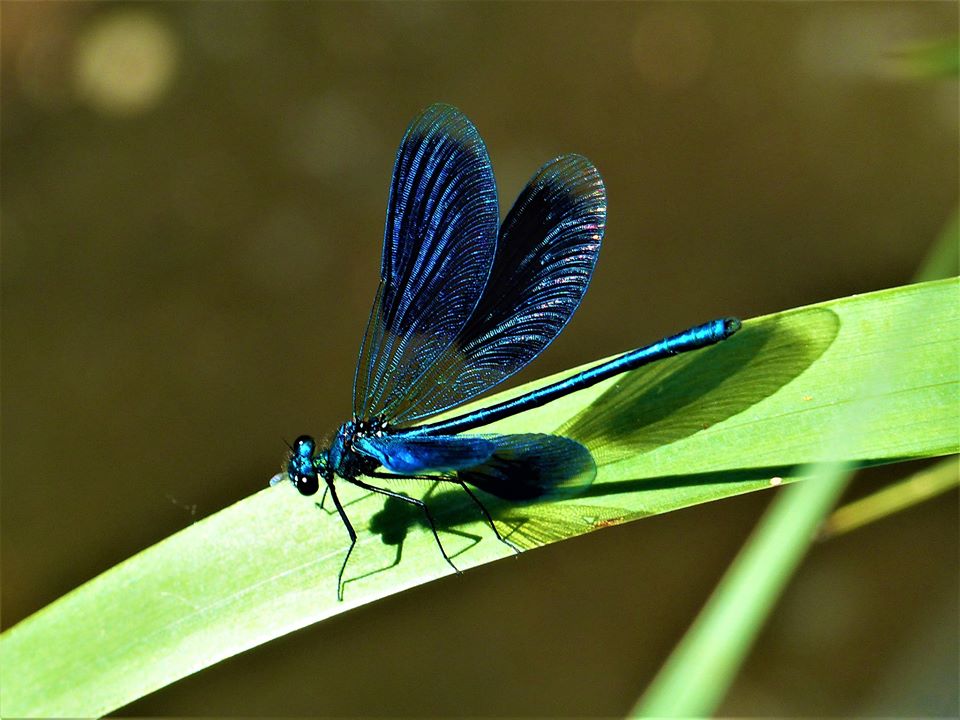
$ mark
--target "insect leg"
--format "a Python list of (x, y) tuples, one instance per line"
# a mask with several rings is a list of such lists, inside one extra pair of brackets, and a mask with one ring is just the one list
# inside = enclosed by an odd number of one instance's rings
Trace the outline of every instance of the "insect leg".
[(348, 561), (357, 541), (357, 534), (348, 518), (336, 492), (332, 480), (327, 480), (327, 487), (342, 521), (350, 537), (350, 546), (345, 556), (340, 570), (338, 575), (337, 588), (338, 601), (343, 601), (343, 575)]
[(434, 485), (427, 492), (425, 497), (432, 493), (440, 482), (450, 482), (459, 485), (481, 511), (488, 524), (493, 531), (497, 539), (509, 547), (517, 554), (521, 553), (520, 548), (510, 541), (502, 536), (487, 509), (479, 499), (462, 480), (456, 477), (449, 477), (433, 475), (415, 475), (403, 476), (373, 472), (372, 476), (385, 479), (407, 479), (430, 480), (434, 481)]
[[(329, 488), (325, 486), (321, 501), (315, 503), (315, 506), (329, 515), (337, 514), (337, 509), (327, 509), (325, 506), (325, 501), (329, 492)], [(362, 496), (364, 497), (355, 498), (347, 502), (341, 504), (344, 509), (345, 508), (357, 503), (361, 502), (369, 496)]]
[(493, 531), (498, 540), (512, 549), (515, 553), (519, 555), (521, 551), (516, 545), (501, 535), (486, 507), (483, 504), (462, 480), (458, 479), (455, 481), (473, 501), (482, 512), (487, 522)]
[[(456, 573), (460, 575), (460, 571), (452, 561), (446, 552), (440, 540), (432, 513), (426, 503), (421, 500), (399, 493), (374, 486), (357, 479), (347, 479), (351, 483), (367, 490), (411, 504), (421, 508), (430, 526), (431, 531), (434, 537), (442, 555), (447, 562)], [(381, 475), (373, 474), (374, 477), (384, 477), (394, 479), (398, 479), (399, 476), (393, 475)]]

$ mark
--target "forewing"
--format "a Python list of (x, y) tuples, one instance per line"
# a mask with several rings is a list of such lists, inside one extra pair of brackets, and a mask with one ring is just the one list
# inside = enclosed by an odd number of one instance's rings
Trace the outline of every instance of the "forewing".
[(427, 109), (408, 127), (397, 154), (387, 210), (380, 283), (361, 348), (354, 383), (354, 415), (359, 418), (381, 416), (390, 421), (402, 404), (415, 401), (413, 385), (453, 343), (478, 302), (488, 277), (495, 252), (498, 215), (495, 182), (486, 149), (474, 125), (454, 107), (437, 104)]
[(487, 436), (494, 446), (492, 454), (482, 462), (457, 471), (458, 478), (494, 496), (511, 501), (529, 501), (545, 499), (560, 499), (580, 494), (591, 484), (596, 475), (596, 466), (590, 452), (582, 445), (568, 438), (545, 434), (519, 434), (515, 435)]
[(587, 288), (598, 256), (605, 227), (606, 195), (600, 174), (590, 161), (579, 155), (563, 155), (544, 165), (523, 190), (501, 227), (491, 274), (479, 303), (449, 349), (416, 383), (404, 408), (393, 415), (396, 423), (409, 423), (461, 403), (489, 389), (525, 366), (551, 343), (573, 315)]
[(384, 468), (398, 474), (414, 474), (426, 472), (448, 472), (470, 467), (484, 462), (497, 448), (492, 440), (482, 436), (422, 436), (384, 435), (359, 438), (354, 444), (356, 450), (379, 461)]

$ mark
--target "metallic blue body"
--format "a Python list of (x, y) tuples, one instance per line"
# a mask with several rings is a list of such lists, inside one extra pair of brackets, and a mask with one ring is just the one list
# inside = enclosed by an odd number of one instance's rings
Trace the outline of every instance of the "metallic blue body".
[(510, 400), (444, 421), (422, 425), (407, 432), (407, 436), (453, 434), (468, 431), (524, 411), (541, 406), (570, 393), (587, 388), (609, 378), (661, 359), (714, 344), (728, 337), (740, 329), (740, 321), (734, 318), (722, 318), (689, 329), (683, 332), (663, 339), (651, 345), (628, 352), (616, 358), (558, 382)]
[(558, 156), (536, 171), (498, 228), (499, 213), (496, 186), (487, 151), (474, 125), (454, 107), (438, 104), (428, 108), (409, 125), (397, 153), (387, 209), (380, 282), (363, 339), (354, 380), (353, 419), (341, 426), (328, 449), (318, 450), (312, 437), (302, 435), (292, 444), (286, 474), (304, 496), (315, 494), (322, 479), (352, 540), (337, 581), (342, 598), (342, 576), (357, 536), (336, 493), (336, 479), (421, 507), (447, 562), (431, 512), (423, 501), (368, 483), (362, 478), (424, 477), (457, 484), (474, 500), (498, 538), (504, 542), (486, 509), (468, 485), (511, 502), (564, 497), (583, 491), (593, 480), (597, 469), (589, 450), (570, 438), (550, 434), (468, 435), (458, 434), (535, 407), (656, 360), (716, 343), (737, 331), (740, 322), (732, 318), (716, 320), (665, 339), (518, 398), (440, 422), (415, 424), (481, 395), (526, 366), (550, 344), (574, 314), (589, 284), (601, 245), (606, 219), (606, 193), (600, 174), (587, 158), (572, 154)]

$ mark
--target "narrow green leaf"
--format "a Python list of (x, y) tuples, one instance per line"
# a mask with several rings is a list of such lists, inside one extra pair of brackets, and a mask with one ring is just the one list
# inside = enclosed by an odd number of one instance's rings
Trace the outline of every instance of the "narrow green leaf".
[(721, 701), (773, 605), (805, 554), (823, 517), (832, 507), (846, 486), (847, 463), (834, 463), (821, 474), (786, 489), (765, 515), (693, 624), (669, 658), (634, 711), (634, 717), (702, 717), (711, 715)]
[(960, 270), (960, 208), (956, 208), (925, 257), (916, 275), (916, 280), (921, 281), (933, 280), (957, 275)]
[(821, 528), (820, 539), (825, 540), (854, 530), (942, 494), (960, 485), (960, 466), (955, 456), (941, 461), (898, 482), (841, 507), (834, 511)]
[(915, 44), (903, 47), (891, 55), (891, 70), (906, 77), (927, 78), (938, 78), (957, 77), (960, 73), (960, 47), (957, 37), (947, 39)]
[[(822, 458), (836, 420), (867, 397), (872, 404), (857, 437), (834, 460), (864, 465), (958, 452), (958, 282), (953, 279), (853, 297), (748, 321), (740, 333), (718, 346), (635, 371), (489, 428), (501, 432), (560, 431), (585, 443), (598, 460), (598, 478), (584, 495), (569, 501), (523, 507), (489, 506), (504, 533), (529, 548), (612, 524), (759, 489), (801, 477), (805, 463)], [(348, 486), (342, 491), (360, 538), (347, 572), (346, 601), (336, 602), (336, 577), (348, 539), (340, 521), (284, 484), (249, 497), (125, 561), (0, 635), (0, 713), (4, 716), (91, 716), (104, 714), (221, 659), (356, 606), (450, 573), (418, 517)], [(444, 542), (463, 570), (508, 554), (462, 495), (430, 488), (430, 501), (440, 521)], [(573, 371), (497, 396), (500, 400), (577, 371)], [(882, 372), (883, 385), (871, 388), (864, 378)], [(413, 493), (423, 489), (400, 484), (400, 489)]]
[[(847, 450), (862, 442), (867, 420), (884, 413), (878, 401), (890, 379), (905, 370), (903, 356), (887, 355), (882, 362), (865, 366), (857, 394), (823, 428), (821, 460), (809, 468), (810, 480), (786, 491), (768, 511), (694, 622), (633, 711), (634, 717), (697, 717), (711, 715), (718, 707), (770, 612), (815, 537), (815, 532), (849, 483), (854, 466)], [(921, 321), (903, 326), (900, 343), (905, 346), (921, 345), (935, 327)], [(949, 432), (956, 434), (956, 426), (950, 425)]]

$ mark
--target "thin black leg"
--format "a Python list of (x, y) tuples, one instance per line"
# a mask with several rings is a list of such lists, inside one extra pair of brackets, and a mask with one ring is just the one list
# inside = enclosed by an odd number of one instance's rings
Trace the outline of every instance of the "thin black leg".
[(344, 559), (338, 575), (337, 593), (339, 602), (343, 600), (343, 575), (348, 561), (357, 541), (357, 534), (352, 525), (339, 499), (332, 481), (327, 480), (327, 487), (343, 523), (346, 528), (351, 540), (349, 548)]
[[(348, 479), (348, 481), (357, 486), (379, 494), (385, 495), (418, 507), (422, 510), (429, 524), (432, 533), (443, 557), (457, 574), (461, 572), (452, 561), (446, 552), (439, 537), (434, 519), (430, 510), (426, 503), (421, 500), (399, 493), (374, 486), (357, 479)], [(376, 477), (397, 479), (401, 476), (371, 473), (371, 476)]]
[(504, 538), (500, 533), (487, 509), (463, 481), (458, 478), (456, 482), (473, 501), (482, 512), (487, 522), (493, 531), (498, 540), (512, 549), (518, 555), (521, 553), (520, 549), (510, 541)]
[[(442, 477), (434, 475), (397, 475), (386, 473), (379, 473), (373, 472), (371, 476), (383, 479), (405, 479), (428, 480), (434, 481), (434, 485), (427, 491), (426, 495), (431, 494), (439, 482), (448, 482), (456, 484), (467, 494), (480, 510), (499, 541), (511, 548), (518, 555), (522, 552), (515, 544), (502, 536), (487, 509), (460, 477)], [(412, 500), (406, 496), (400, 496), (408, 501)]]
[[(338, 514), (336, 508), (332, 509), (327, 509), (325, 506), (325, 501), (328, 494), (329, 490), (326, 486), (320, 502), (315, 502), (315, 506), (320, 510), (322, 510), (329, 515)], [(369, 497), (369, 495), (364, 495), (364, 496), (353, 499), (347, 502), (342, 503), (342, 507), (345, 508), (362, 501)]]
[(373, 576), (389, 570), (399, 565), (402, 559), (402, 544), (398, 544), (397, 547), (394, 561), (388, 566), (367, 572), (363, 574), (349, 578), (345, 581), (344, 586), (348, 583), (361, 580), (365, 578)]
[(453, 528), (447, 527), (445, 529), (445, 533), (461, 537), (469, 541), (469, 544), (465, 547), (452, 554), (451, 558), (456, 558), (470, 550), (482, 541), (482, 537), (471, 533)]

